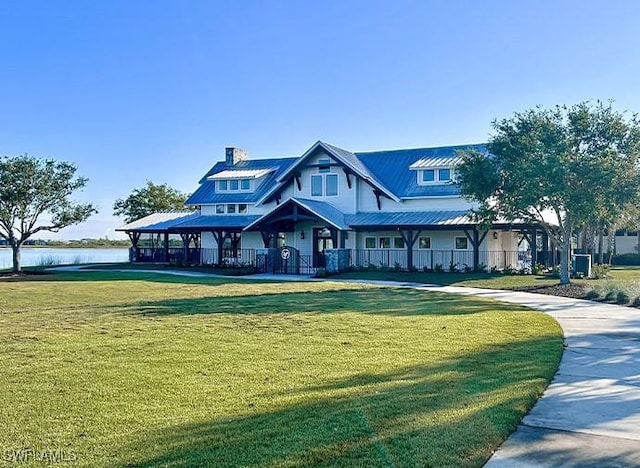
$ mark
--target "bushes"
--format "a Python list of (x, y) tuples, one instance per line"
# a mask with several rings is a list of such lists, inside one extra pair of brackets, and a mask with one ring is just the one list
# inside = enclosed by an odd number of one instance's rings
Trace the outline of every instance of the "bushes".
[(612, 258), (612, 265), (640, 265), (640, 254), (628, 253), (630, 254), (624, 254), (614, 255)]

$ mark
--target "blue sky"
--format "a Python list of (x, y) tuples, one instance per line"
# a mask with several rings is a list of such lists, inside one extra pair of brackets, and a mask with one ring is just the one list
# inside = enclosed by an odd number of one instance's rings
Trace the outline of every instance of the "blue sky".
[(614, 99), (619, 110), (640, 111), (640, 2), (634, 1), (332, 1), (141, 1), (5, 0), (0, 3), (0, 155), (27, 154), (73, 161), (90, 181), (80, 199), (94, 201), (101, 210), (90, 222), (61, 231), (57, 238), (112, 237), (120, 221), (111, 216), (113, 201), (144, 185), (147, 179), (192, 192), (202, 174), (224, 155), (224, 146), (240, 146), (255, 158), (300, 155), (319, 138), (354, 151), (485, 142), (491, 131), (491, 121), (537, 105), (572, 104), (583, 100)]

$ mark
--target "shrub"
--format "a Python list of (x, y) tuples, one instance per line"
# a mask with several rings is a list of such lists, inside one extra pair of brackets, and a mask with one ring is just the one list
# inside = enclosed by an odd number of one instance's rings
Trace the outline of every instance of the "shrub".
[(640, 308), (640, 296), (637, 297), (636, 296), (631, 305), (634, 307), (639, 308)]
[(540, 263), (535, 263), (532, 267), (532, 273), (536, 275), (543, 275), (546, 269), (545, 265), (544, 265)]
[(487, 271), (487, 265), (483, 263), (479, 263), (478, 268), (478, 272), (482, 273), (486, 273)]
[(444, 272), (444, 269), (442, 264), (436, 264), (433, 269), (435, 273), (440, 273)]
[(399, 262), (395, 261), (393, 266), (392, 268), (394, 272), (399, 272), (401, 270), (401, 266)]
[(322, 268), (317, 268), (314, 277), (319, 278), (323, 278), (327, 276), (327, 272), (326, 269)]
[(593, 289), (586, 294), (585, 298), (591, 300), (596, 300), (600, 297), (600, 293), (597, 291)]
[(628, 253), (630, 254), (625, 254), (613, 255), (612, 260), (612, 265), (640, 265), (640, 254)]
[(618, 304), (625, 305), (629, 303), (630, 299), (629, 295), (624, 291), (619, 291), (617, 294), (616, 299), (616, 303)]
[(464, 273), (469, 273), (473, 272), (473, 267), (470, 266), (464, 263), (463, 268)]
[(551, 271), (551, 277), (557, 279), (561, 278), (560, 277), (560, 267), (558, 266), (554, 266)]
[(456, 271), (457, 273), (457, 264), (452, 261), (451, 261), (449, 265), (449, 272), (455, 273)]
[(592, 266), (592, 277), (596, 279), (605, 279), (609, 277), (610, 266), (604, 264), (600, 265), (597, 264)]
[(608, 302), (612, 302), (616, 300), (617, 298), (617, 292), (612, 290), (610, 291), (608, 291), (604, 297), (604, 301)]

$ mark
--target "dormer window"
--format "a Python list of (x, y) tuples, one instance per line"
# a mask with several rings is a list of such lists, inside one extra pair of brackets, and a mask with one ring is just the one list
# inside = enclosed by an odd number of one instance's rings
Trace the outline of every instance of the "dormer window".
[(216, 192), (222, 193), (237, 192), (253, 192), (260, 183), (259, 179), (273, 172), (273, 169), (235, 169), (233, 170), (225, 170), (208, 177), (209, 180), (215, 181)]
[(433, 169), (423, 169), (418, 171), (418, 183), (421, 185), (444, 183), (450, 182), (452, 179), (452, 168), (435, 168)]

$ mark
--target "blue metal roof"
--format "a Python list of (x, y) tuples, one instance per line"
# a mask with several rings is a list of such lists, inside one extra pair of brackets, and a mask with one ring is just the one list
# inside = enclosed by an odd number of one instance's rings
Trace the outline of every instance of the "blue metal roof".
[(294, 198), (293, 197), (288, 199), (283, 203), (277, 206), (270, 211), (246, 226), (245, 230), (253, 230), (264, 221), (267, 220), (275, 214), (288, 209), (289, 205), (294, 204), (304, 209), (338, 229), (343, 230), (348, 230), (349, 226), (345, 222), (345, 214), (331, 205), (325, 202), (313, 200)]
[(458, 151), (465, 150), (473, 150), (483, 152), (487, 151), (486, 145), (481, 144), (430, 148), (422, 148), (354, 153), (360, 160), (380, 181), (400, 198), (421, 197), (456, 196), (460, 194), (459, 188), (454, 184), (418, 185), (417, 170), (410, 170), (409, 166), (423, 158), (451, 158), (456, 156)]
[(295, 198), (291, 198), (301, 206), (316, 214), (318, 216), (331, 224), (337, 228), (343, 230), (347, 230), (348, 226), (345, 222), (345, 214), (330, 204), (325, 202), (314, 200)]
[[(194, 205), (224, 203), (254, 203), (264, 196), (276, 183), (276, 179), (286, 171), (298, 158), (275, 158), (271, 159), (251, 160), (240, 161), (234, 165), (229, 165), (224, 162), (219, 162), (212, 167), (200, 181), (200, 187), (186, 200), (186, 205)], [(256, 170), (258, 169), (274, 169), (270, 174), (266, 175), (254, 192), (234, 192), (216, 193), (215, 181), (207, 179), (208, 177), (226, 170)]]
[(183, 222), (191, 220), (201, 215), (197, 212), (191, 211), (166, 211), (152, 214), (127, 224), (124, 226), (115, 230), (119, 231), (160, 232), (165, 231)]
[(226, 228), (243, 228), (261, 217), (258, 215), (203, 215), (198, 217), (190, 219), (173, 227), (180, 230), (189, 229)]
[(470, 217), (471, 210), (452, 210), (450, 211), (434, 211), (412, 212), (368, 212), (345, 215), (345, 220), (347, 224), (353, 228), (374, 226), (381, 227), (386, 226), (394, 228), (400, 226), (453, 226), (475, 224)]

